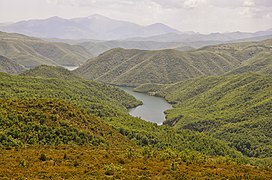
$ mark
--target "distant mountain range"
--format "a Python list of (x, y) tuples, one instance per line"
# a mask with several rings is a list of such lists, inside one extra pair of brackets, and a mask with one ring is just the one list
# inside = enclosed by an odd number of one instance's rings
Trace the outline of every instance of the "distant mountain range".
[(143, 26), (133, 23), (124, 21), (120, 21), (108, 18), (104, 16), (98, 15), (91, 15), (93, 16), (79, 18), (69, 19), (65, 19), (58, 17), (52, 17), (47, 19), (39, 20), (33, 20), (23, 21), (11, 24), (0, 26), (0, 30), (8, 32), (15, 32), (37, 37), (48, 38), (76, 39), (97, 39), (104, 40), (121, 39), (133, 37), (145, 37), (164, 34), (169, 33), (179, 33), (181, 32), (168, 26), (160, 23), (153, 24), (148, 26)]
[(56, 16), (46, 19), (21, 21), (14, 23), (2, 23), (0, 26), (0, 31), (20, 33), (31, 36), (43, 38), (49, 38), (70, 39), (74, 40), (85, 39), (85, 40), (92, 39), (108, 41), (113, 40), (140, 41), (172, 42), (208, 42), (223, 42), (262, 36), (272, 35), (272, 29), (261, 31), (254, 33), (236, 32), (203, 34), (192, 32), (182, 32), (178, 30), (161, 23), (157, 23), (146, 26), (139, 25), (131, 22), (116, 20), (100, 15), (96, 14), (88, 17), (75, 18), (71, 19), (64, 19)]
[(199, 42), (208, 42), (213, 43), (220, 42), (218, 43), (233, 41), (244, 39), (254, 38), (272, 35), (272, 29), (270, 29), (266, 31), (261, 31), (253, 33), (239, 32), (221, 33), (201, 34), (197, 33), (191, 34), (183, 34), (171, 33), (153, 36), (147, 37), (141, 37), (131, 38), (127, 40), (134, 41), (147, 41), (168, 42), (182, 42), (186, 43)]

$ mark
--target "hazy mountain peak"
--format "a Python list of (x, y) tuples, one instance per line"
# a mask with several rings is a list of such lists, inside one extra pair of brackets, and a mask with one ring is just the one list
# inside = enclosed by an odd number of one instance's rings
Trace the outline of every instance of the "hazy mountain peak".
[(167, 33), (172, 32), (176, 33), (180, 33), (179, 31), (170, 27), (169, 26), (162, 23), (156, 23), (152, 24), (145, 27), (151, 29), (156, 29), (158, 32), (158, 30), (162, 30), (166, 32)]
[(168, 26), (162, 23), (156, 23), (149, 25), (146, 27), (150, 26), (149, 27), (153, 26), (154, 27), (168, 27)]
[(111, 19), (107, 17), (99, 14), (94, 14), (89, 16), (86, 18), (91, 19), (101, 20), (106, 19)]
[[(51, 17), (47, 19), (44, 20), (48, 22), (49, 21), (55, 22), (62, 21), (66, 21), (68, 20), (57, 16), (52, 16), (54, 17)], [(42, 21), (42, 20), (41, 19), (41, 21)]]

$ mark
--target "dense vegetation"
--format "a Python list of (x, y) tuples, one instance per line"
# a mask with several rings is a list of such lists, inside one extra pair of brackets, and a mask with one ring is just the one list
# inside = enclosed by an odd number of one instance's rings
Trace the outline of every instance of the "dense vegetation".
[(0, 72), (4, 72), (12, 74), (17, 74), (22, 72), (26, 70), (25, 68), (14, 61), (5, 57), (0, 55)]
[[(39, 78), (6, 75), (2, 73), (0, 77), (1, 82), (0, 91), (0, 98), (4, 98), (7, 99), (16, 97), (21, 99), (28, 98), (56, 98), (68, 101), (86, 109), (94, 115), (101, 117), (105, 120), (112, 126), (119, 130), (121, 134), (125, 135), (136, 142), (141, 145), (151, 145), (160, 148), (164, 148), (170, 146), (181, 150), (186, 149), (196, 150), (211, 155), (228, 155), (233, 157), (237, 157), (241, 156), (238, 152), (230, 148), (224, 143), (200, 133), (187, 131), (188, 130), (176, 131), (166, 126), (161, 127), (151, 123), (132, 117), (128, 114), (126, 109), (134, 106), (140, 103), (132, 97), (120, 90), (103, 84), (90, 81), (86, 81), (79, 78), (75, 80), (73, 80), (74, 75), (71, 74), (71, 80), (58, 79), (54, 78), (42, 78), (43, 72), (55, 71), (51, 74), (58, 74), (58, 71), (62, 78), (62, 68), (47, 67), (48, 71), (43, 71), (47, 66), (39, 67), (35, 69), (42, 69), (41, 73), (35, 73)], [(31, 70), (24, 73), (24, 75), (31, 73), (36, 70)]]
[(22, 99), (13, 98), (9, 99), (0, 99), (0, 146), (6, 147), (31, 145), (59, 145), (66, 144), (85, 145), (104, 146), (122, 143), (129, 144), (118, 132), (111, 128), (104, 122), (98, 118), (89, 114), (86, 110), (81, 109), (74, 105), (58, 99), (36, 99), (38, 98)]
[[(270, 59), (271, 41), (267, 40), (259, 43), (247, 43), (213, 46), (187, 52), (179, 52), (174, 50), (154, 51), (129, 50), (117, 49), (107, 52), (92, 60), (73, 73), (61, 67), (40, 66), (17, 75), (0, 74), (0, 178), (26, 178), (39, 179), (43, 178), (90, 179), (98, 176), (106, 178), (134, 178), (147, 179), (152, 178), (165, 179), (192, 178), (197, 177), (207, 179), (254, 179), (259, 178), (272, 179), (272, 135), (271, 117), (272, 111), (272, 83)], [(161, 96), (174, 105), (173, 109), (167, 111), (167, 121), (161, 126), (130, 116), (126, 110), (142, 103), (116, 87), (93, 81), (82, 79), (76, 75), (82, 76), (82, 72), (95, 75), (95, 79), (112, 84), (139, 85), (135, 90), (141, 92), (148, 92), (154, 95)], [(202, 76), (223, 74), (228, 71), (224, 76)], [(261, 74), (250, 73), (240, 74), (249, 71), (254, 71)], [(172, 84), (180, 79), (188, 79), (183, 81)]]
[(188, 79), (208, 75), (222, 75), (241, 66), (242, 69), (235, 70), (236, 73), (247, 72), (253, 70), (263, 73), (271, 73), (271, 51), (272, 39), (259, 42), (236, 43), (230, 44), (226, 44), (214, 46), (210, 46), (195, 50), (185, 52), (181, 52), (176, 50), (169, 50), (149, 51), (130, 49), (132, 50), (127, 50), (119, 48), (110, 50), (102, 54), (95, 58), (91, 59), (74, 71), (78, 75), (87, 79), (94, 79), (102, 82), (119, 85), (136, 86), (146, 83), (156, 83), (165, 84), (177, 82)]
[(71, 74), (72, 73), (68, 70), (62, 67), (56, 66), (56, 67), (44, 65), (43, 65), (36, 67), (27, 71), (21, 73), (20, 75), (23, 76), (35, 77), (46, 78), (52, 78), (68, 80), (80, 80), (80, 78), (75, 75)]
[(77, 66), (85, 62), (87, 59), (93, 57), (87, 50), (80, 46), (70, 45), (63, 43), (57, 43), (49, 42), (36, 38), (29, 37), (24, 35), (9, 33), (0, 32), (0, 54), (15, 61), (15, 62), (26, 67), (32, 67), (37, 66), (42, 64), (51, 65), (76, 66)]
[(0, 150), (0, 156), (1, 160), (0, 167), (0, 178), (3, 179), (90, 179), (178, 179), (272, 179), (272, 171), (269, 169), (257, 168), (253, 166), (243, 165), (239, 162), (226, 157), (217, 158), (204, 156), (198, 153), (187, 151), (178, 152), (169, 149), (165, 150), (158, 150), (150, 148), (141, 148), (129, 147), (125, 149), (115, 148), (94, 148), (86, 146), (31, 146), (33, 147), (5, 150)]
[[(272, 153), (272, 128), (271, 124), (272, 104), (272, 76), (250, 73), (246, 74), (217, 77), (204, 77), (186, 81), (162, 87), (154, 93), (165, 98), (170, 102), (174, 104), (174, 109), (167, 110), (167, 120), (165, 123), (175, 127), (177, 129), (189, 129), (195, 131), (201, 132), (226, 142), (232, 147), (240, 151), (245, 155), (252, 157), (271, 157)], [(152, 90), (151, 85), (144, 86), (144, 85), (138, 88), (139, 91), (147, 91)]]

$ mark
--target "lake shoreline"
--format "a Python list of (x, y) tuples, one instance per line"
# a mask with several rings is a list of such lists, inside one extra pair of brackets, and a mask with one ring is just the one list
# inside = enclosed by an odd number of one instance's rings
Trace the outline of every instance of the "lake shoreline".
[(115, 86), (123, 90), (133, 96), (137, 99), (143, 102), (143, 104), (136, 107), (128, 110), (129, 114), (135, 117), (137, 117), (146, 121), (152, 122), (157, 124), (159, 125), (163, 125), (164, 121), (166, 121), (166, 116), (165, 111), (172, 108), (172, 105), (166, 101), (163, 97), (154, 96), (147, 93), (138, 92), (134, 91), (134, 87), (122, 86)]

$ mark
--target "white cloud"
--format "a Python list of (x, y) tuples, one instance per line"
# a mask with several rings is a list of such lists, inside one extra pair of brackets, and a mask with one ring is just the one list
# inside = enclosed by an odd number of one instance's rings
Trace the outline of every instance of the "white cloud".
[(203, 0), (186, 0), (184, 3), (184, 7), (187, 8), (195, 8), (199, 6), (201, 4), (207, 1)]
[(244, 2), (244, 6), (246, 6), (250, 7), (255, 6), (255, 2), (252, 0), (245, 0)]

